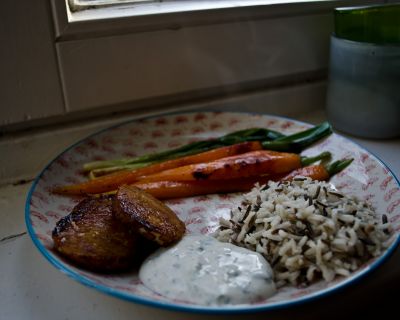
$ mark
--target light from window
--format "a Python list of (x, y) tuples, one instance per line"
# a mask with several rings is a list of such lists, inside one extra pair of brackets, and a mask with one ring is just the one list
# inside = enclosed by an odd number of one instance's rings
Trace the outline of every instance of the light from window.
[(132, 3), (158, 2), (162, 2), (162, 0), (68, 0), (69, 7), (72, 12), (80, 11), (88, 9), (94, 9), (101, 8), (114, 5)]
[(99, 20), (111, 18), (116, 18), (132, 16), (140, 16), (179, 12), (184, 12), (238, 7), (265, 6), (263, 5), (317, 2), (326, 2), (334, 0), (64, 0), (68, 7), (67, 13), (69, 22), (73, 22), (93, 20)]

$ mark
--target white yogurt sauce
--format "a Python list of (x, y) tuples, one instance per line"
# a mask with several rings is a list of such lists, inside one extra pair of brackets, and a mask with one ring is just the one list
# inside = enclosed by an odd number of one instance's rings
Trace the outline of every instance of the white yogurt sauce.
[(139, 276), (144, 285), (163, 296), (196, 304), (207, 305), (241, 304), (259, 301), (268, 297), (275, 293), (276, 289), (273, 279), (273, 272), (267, 261), (258, 253), (226, 243), (221, 242), (209, 236), (195, 235), (187, 235), (180, 242), (169, 248), (161, 248), (145, 260), (139, 272)]

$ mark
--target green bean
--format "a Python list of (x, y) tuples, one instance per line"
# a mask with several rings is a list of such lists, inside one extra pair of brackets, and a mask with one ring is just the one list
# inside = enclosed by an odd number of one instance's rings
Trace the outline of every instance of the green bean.
[(203, 152), (222, 147), (248, 141), (260, 141), (264, 149), (299, 153), (304, 149), (332, 132), (331, 127), (327, 121), (321, 124), (301, 132), (286, 136), (276, 131), (263, 128), (252, 128), (233, 132), (218, 138), (190, 143), (178, 148), (131, 158), (91, 162), (84, 164), (83, 169), (90, 172), (91, 177), (102, 175), (117, 171), (131, 169), (135, 169), (159, 162), (170, 160)]
[(338, 160), (332, 163), (327, 166), (326, 167), (327, 172), (328, 172), (330, 177), (340, 172), (344, 169), (349, 165), (351, 164), (354, 159), (350, 158), (351, 159), (344, 159)]
[(207, 140), (190, 143), (178, 148), (151, 154), (149, 154), (133, 158), (99, 161), (91, 162), (84, 164), (83, 169), (86, 171), (101, 169), (113, 168), (112, 171), (115, 171), (125, 169), (133, 169), (145, 166), (154, 163), (191, 155), (203, 152), (220, 147), (226, 146), (248, 141), (267, 141), (279, 138), (285, 137), (284, 135), (276, 131), (262, 128), (252, 128), (234, 132), (214, 139)]
[(331, 125), (327, 122), (323, 122), (323, 123), (312, 128), (307, 130), (284, 137), (278, 138), (274, 140), (270, 141), (263, 141), (262, 145), (264, 149), (289, 152), (299, 153), (303, 150), (311, 145), (316, 142), (332, 133)]

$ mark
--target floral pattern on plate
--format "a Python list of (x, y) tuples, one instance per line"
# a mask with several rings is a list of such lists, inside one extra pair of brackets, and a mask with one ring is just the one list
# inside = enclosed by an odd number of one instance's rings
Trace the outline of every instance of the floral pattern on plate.
[[(125, 157), (130, 157), (177, 147), (190, 142), (212, 138), (234, 131), (254, 127), (266, 127), (288, 134), (307, 129), (309, 125), (289, 119), (259, 114), (220, 112), (195, 112), (191, 113), (172, 114), (142, 119), (118, 125), (93, 135), (77, 143), (62, 153), (45, 168), (35, 181), (28, 196), (26, 206), (26, 221), (30, 235), (38, 248), (51, 263), (68, 275), (80, 282), (112, 295), (137, 302), (172, 309), (205, 312), (228, 312), (264, 310), (308, 300), (333, 291), (337, 288), (348, 284), (376, 267), (393, 252), (399, 241), (400, 223), (400, 185), (388, 167), (373, 155), (356, 144), (336, 134), (330, 136), (304, 151), (304, 155), (316, 154), (322, 151), (331, 151), (335, 159), (350, 157), (354, 158), (353, 163), (344, 171), (333, 177), (330, 181), (341, 191), (367, 201), (375, 208), (378, 215), (386, 214), (395, 232), (391, 247), (382, 255), (360, 269), (347, 278), (336, 278), (331, 284), (321, 281), (306, 288), (287, 287), (280, 289), (277, 294), (267, 300), (251, 305), (212, 307), (197, 306), (180, 301), (172, 301), (149, 290), (140, 281), (135, 270), (129, 273), (113, 275), (96, 274), (76, 267), (59, 256), (52, 248), (51, 233), (57, 221), (62, 217), (68, 214), (82, 198), (61, 196), (50, 193), (51, 188), (55, 186), (80, 182), (86, 179), (81, 169), (83, 163), (91, 161)], [(238, 204), (240, 194), (230, 194), (210, 195), (165, 201), (186, 224), (189, 233), (209, 234), (215, 231), (220, 217), (228, 217), (231, 208)]]

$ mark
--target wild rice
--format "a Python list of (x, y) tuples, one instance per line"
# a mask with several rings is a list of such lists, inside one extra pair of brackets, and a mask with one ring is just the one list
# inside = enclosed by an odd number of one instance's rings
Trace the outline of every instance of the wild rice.
[(321, 278), (327, 281), (333, 280), (336, 275), (347, 276), (371, 258), (380, 255), (384, 249), (389, 247), (391, 228), (385, 215), (379, 220), (369, 205), (352, 197), (348, 197), (335, 189), (329, 183), (316, 181), (303, 177), (297, 177), (291, 182), (278, 183), (272, 182), (264, 186), (257, 186), (250, 192), (244, 195), (242, 206), (232, 211), (230, 220), (220, 219), (221, 228), (216, 234), (217, 239), (224, 242), (230, 242), (260, 253), (268, 260), (274, 271), (277, 287), (288, 284), (297, 285), (306, 285)]

